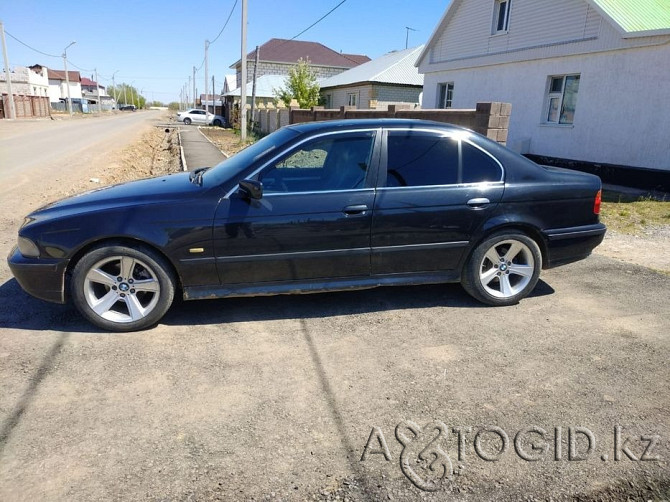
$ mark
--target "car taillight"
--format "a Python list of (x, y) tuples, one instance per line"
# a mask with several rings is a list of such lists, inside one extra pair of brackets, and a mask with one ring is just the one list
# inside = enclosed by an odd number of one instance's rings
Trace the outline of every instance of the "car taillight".
[(595, 198), (593, 211), (597, 216), (600, 212), (602, 195), (602, 190), (599, 190), (596, 195)]

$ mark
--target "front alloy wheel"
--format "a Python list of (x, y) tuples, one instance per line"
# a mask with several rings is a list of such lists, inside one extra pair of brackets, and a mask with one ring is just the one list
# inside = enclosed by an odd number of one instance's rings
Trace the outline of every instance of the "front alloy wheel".
[(87, 319), (103, 329), (114, 331), (131, 331), (145, 328), (157, 323), (171, 305), (174, 294), (174, 284), (170, 270), (161, 257), (147, 249), (139, 250), (118, 246), (111, 246), (96, 249), (85, 255), (75, 267), (72, 278), (72, 294), (76, 307)]
[(484, 241), (474, 250), (463, 273), (462, 283), (467, 292), (477, 299), (487, 304), (497, 306), (512, 305), (528, 295), (533, 290), (537, 283), (542, 264), (542, 257), (537, 243), (524, 234), (510, 233), (501, 233), (492, 236)]

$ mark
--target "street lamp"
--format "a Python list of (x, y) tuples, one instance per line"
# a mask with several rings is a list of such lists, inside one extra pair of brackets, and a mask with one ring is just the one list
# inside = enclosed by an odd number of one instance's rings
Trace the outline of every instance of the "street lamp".
[(63, 53), (62, 57), (63, 57), (65, 73), (68, 103), (68, 107), (69, 115), (71, 116), (73, 115), (71, 99), (70, 90), (69, 77), (67, 67), (67, 49), (76, 43), (76, 41), (72, 41), (69, 45), (65, 47)]

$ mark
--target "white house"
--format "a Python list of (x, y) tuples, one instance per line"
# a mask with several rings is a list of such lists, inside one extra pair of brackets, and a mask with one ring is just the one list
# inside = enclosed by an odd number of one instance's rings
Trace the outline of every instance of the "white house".
[[(66, 101), (68, 97), (66, 76), (64, 71), (49, 69), (48, 72), (50, 102), (55, 103), (62, 101)], [(82, 98), (81, 76), (78, 71), (68, 71), (68, 75), (70, 90), (70, 98), (73, 100)]]
[(453, 0), (417, 61), (419, 72), (425, 75), (422, 106), (426, 108), (473, 108), (478, 101), (497, 101), (513, 103), (507, 145), (520, 152), (556, 158), (670, 171), (670, 26), (670, 0)]
[[(47, 68), (40, 65), (34, 65), (30, 67), (17, 66), (10, 73), (13, 94), (29, 96), (47, 96), (49, 85), (47, 74)], [(6, 81), (6, 75), (3, 70), (0, 74), (0, 93), (8, 93), (8, 88)]]

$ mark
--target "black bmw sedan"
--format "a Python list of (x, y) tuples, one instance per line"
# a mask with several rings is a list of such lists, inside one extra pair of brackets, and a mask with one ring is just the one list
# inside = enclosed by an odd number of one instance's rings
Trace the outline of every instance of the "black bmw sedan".
[(235, 296), (317, 292), (391, 285), (460, 282), (471, 296), (491, 306), (515, 305), (535, 288), (541, 270), (587, 257), (605, 236), (605, 226), (599, 222), (601, 183), (597, 176), (540, 166), (471, 131), (435, 122), (390, 119), (334, 121), (286, 126), (215, 167), (106, 187), (53, 203), (30, 214), (19, 232), (18, 244), (7, 259), (15, 277), (28, 294), (57, 304), (71, 301), (86, 319), (108, 331), (129, 331), (147, 328), (161, 320), (177, 293), (189, 300)]

